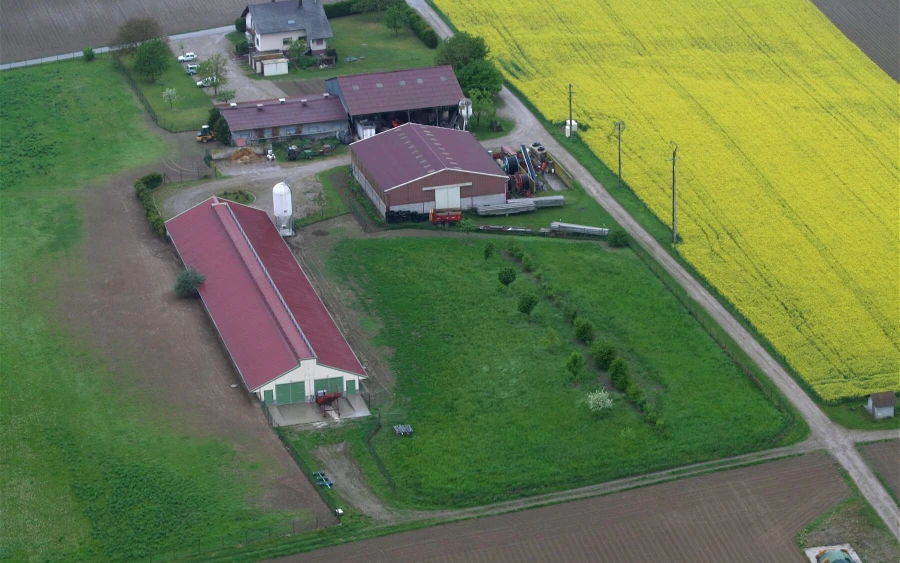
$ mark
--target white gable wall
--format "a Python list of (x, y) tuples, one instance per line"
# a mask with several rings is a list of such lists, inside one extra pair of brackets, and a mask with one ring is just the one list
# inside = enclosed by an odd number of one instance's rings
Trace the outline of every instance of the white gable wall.
[(352, 381), (352, 386), (358, 394), (360, 387), (360, 377), (356, 374), (317, 364), (316, 359), (302, 360), (300, 366), (263, 386), (254, 391), (261, 401), (265, 401), (265, 392), (269, 390), (274, 398), (276, 394), (276, 386), (289, 383), (304, 382), (306, 400), (312, 400), (315, 395), (315, 381), (339, 377), (343, 379), (343, 386), (342, 391), (346, 393), (348, 381)]

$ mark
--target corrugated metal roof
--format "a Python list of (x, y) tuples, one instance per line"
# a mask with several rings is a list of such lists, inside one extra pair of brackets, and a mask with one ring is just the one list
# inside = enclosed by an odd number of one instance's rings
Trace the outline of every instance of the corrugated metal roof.
[(484, 147), (469, 132), (452, 129), (408, 123), (351, 144), (350, 148), (384, 191), (388, 190), (441, 170), (450, 169), (506, 177)]
[(199, 288), (201, 297), (234, 362), (248, 389), (254, 390), (298, 366), (300, 360), (316, 357), (319, 363), (361, 375), (366, 374), (269, 218), (266, 212), (214, 198), (210, 198), (167, 222), (166, 227), (185, 265), (197, 268), (207, 278)]
[(246, 206), (233, 206), (234, 211), (256, 251), (311, 346), (319, 364), (365, 376), (363, 368), (305, 274), (266, 213)]
[(287, 1), (253, 4), (248, 6), (252, 28), (258, 33), (265, 34), (304, 30), (307, 38), (312, 39), (325, 39), (334, 37), (321, 2), (316, 0), (306, 0), (302, 7), (298, 0), (285, 0)]
[(442, 106), (456, 106), (463, 94), (453, 70), (450, 66), (434, 67), (336, 77), (328, 80), (338, 82), (348, 110), (351, 116), (397, 111), (414, 110)]
[[(277, 99), (240, 103), (235, 107), (224, 105), (216, 105), (226, 120), (232, 132), (273, 127), (342, 121), (347, 119), (347, 115), (339, 99), (331, 97), (327, 98), (321, 95), (290, 98), (286, 98), (283, 104)], [(263, 104), (262, 110), (258, 108), (257, 104)], [(305, 105), (301, 100), (307, 100)]]

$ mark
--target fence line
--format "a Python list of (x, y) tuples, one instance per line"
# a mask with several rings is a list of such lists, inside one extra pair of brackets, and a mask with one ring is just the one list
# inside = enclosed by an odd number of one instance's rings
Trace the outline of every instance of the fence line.
[(375, 462), (377, 467), (392, 491), (396, 489), (395, 483), (390, 473), (386, 467), (372, 444), (372, 440), (377, 433), (382, 429), (382, 417), (380, 413), (373, 428), (366, 433), (365, 442), (366, 446)]
[(124, 63), (117, 57), (113, 57), (113, 60), (119, 70), (123, 75), (137, 96), (155, 124), (160, 127), (172, 133), (180, 132), (174, 128), (172, 123), (167, 123), (159, 118), (158, 114), (152, 107), (144, 95), (130, 71)]

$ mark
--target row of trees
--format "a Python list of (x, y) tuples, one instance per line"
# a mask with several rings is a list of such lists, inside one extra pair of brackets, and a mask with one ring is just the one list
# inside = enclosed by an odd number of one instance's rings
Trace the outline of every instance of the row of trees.
[(464, 94), (472, 100), (472, 108), (476, 126), (480, 126), (481, 120), (492, 121), (496, 116), (496, 98), (503, 86), (503, 75), (488, 57), (489, 49), (483, 38), (461, 31), (441, 43), (436, 54), (436, 64), (441, 65), (448, 65), (453, 68)]

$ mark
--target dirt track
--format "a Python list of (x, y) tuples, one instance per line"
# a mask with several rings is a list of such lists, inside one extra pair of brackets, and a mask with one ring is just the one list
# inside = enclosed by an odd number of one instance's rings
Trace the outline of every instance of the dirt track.
[(195, 436), (220, 439), (260, 468), (261, 492), (255, 503), (273, 510), (310, 510), (322, 527), (335, 522), (332, 514), (282, 445), (259, 408), (244, 389), (199, 301), (178, 300), (170, 289), (179, 266), (171, 247), (152, 234), (131, 186), (137, 176), (153, 169), (159, 169), (159, 165), (121, 175), (83, 190), (84, 236), (84, 278), (73, 281), (60, 309), (63, 319), (86, 345), (107, 361), (112, 371), (126, 379), (124, 388), (136, 388), (170, 420), (177, 430)]
[(868, 0), (849, 2), (845, 0), (811, 0), (840, 30), (890, 76), (896, 81), (900, 81), (900, 3), (896, 0)]
[(691, 561), (708, 563), (772, 561), (801, 563), (804, 559), (793, 538), (805, 525), (850, 494), (833, 461), (823, 453), (803, 456), (591, 499), (483, 519), (467, 521), (334, 547), (276, 560), (284, 563), (379, 562), (548, 561), (618, 561), (622, 562)]

